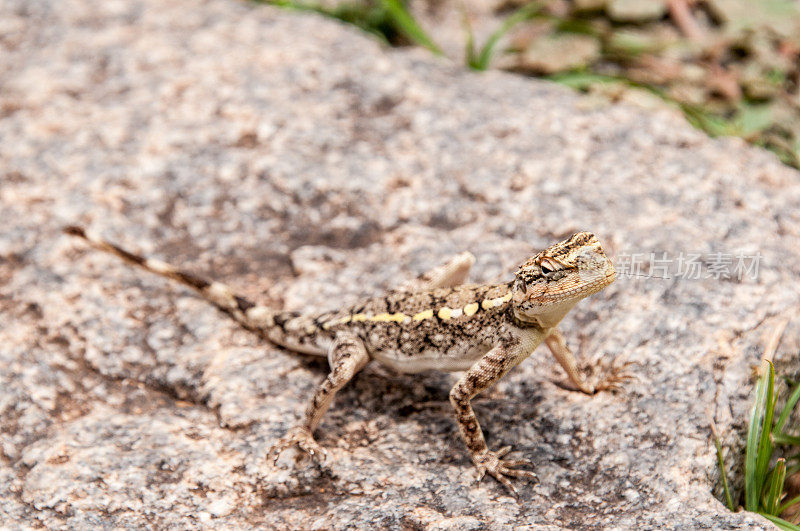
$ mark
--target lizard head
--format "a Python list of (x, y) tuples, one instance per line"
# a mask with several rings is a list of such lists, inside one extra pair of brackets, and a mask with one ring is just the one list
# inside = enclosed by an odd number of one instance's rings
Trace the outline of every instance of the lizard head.
[(512, 300), (517, 318), (523, 321), (536, 323), (544, 327), (555, 326), (578, 301), (603, 289), (615, 280), (616, 273), (612, 263), (606, 256), (596, 236), (588, 232), (578, 232), (567, 239), (548, 248), (526, 261), (516, 273), (512, 288)]

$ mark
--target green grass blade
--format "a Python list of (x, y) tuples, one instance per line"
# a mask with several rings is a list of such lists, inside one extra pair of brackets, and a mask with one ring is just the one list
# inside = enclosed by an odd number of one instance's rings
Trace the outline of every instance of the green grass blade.
[(791, 413), (800, 398), (800, 383), (794, 389), (787, 400), (786, 404), (782, 410), (773, 430), (776, 434), (781, 432)]
[(772, 515), (760, 513), (763, 517), (767, 519), (773, 523), (781, 529), (788, 531), (800, 531), (800, 526), (791, 523), (778, 517)]
[(381, 17), (379, 8), (371, 8), (364, 5), (349, 2), (345, 2), (332, 7), (328, 7), (318, 3), (294, 0), (251, 0), (255, 3), (274, 6), (289, 10), (312, 12), (317, 13), (329, 18), (354, 25), (376, 37), (388, 45), (390, 42), (385, 31), (383, 31)]
[(739, 109), (733, 124), (736, 130), (736, 135), (744, 137), (750, 137), (770, 126), (773, 121), (771, 107), (767, 104), (754, 104), (742, 102)]
[(399, 31), (400, 31), (413, 42), (427, 48), (434, 53), (438, 55), (444, 55), (442, 51), (422, 28), (408, 11), (403, 3), (399, 0), (380, 0), (381, 4), (388, 13), (392, 21)]
[(614, 76), (600, 74), (596, 74), (582, 71), (575, 71), (552, 74), (544, 78), (577, 90), (585, 90), (597, 83), (623, 83), (631, 86), (635, 86), (622, 78)]
[(764, 415), (757, 452), (756, 470), (755, 474), (756, 486), (756, 491), (760, 495), (765, 485), (769, 463), (774, 449), (771, 439), (771, 431), (774, 412), (774, 367), (772, 363), (768, 361), (766, 393), (764, 404)]
[(464, 29), (466, 35), (465, 42), (465, 56), (468, 67), (478, 70), (475, 49), (474, 34), (472, 30), (472, 26), (465, 8), (462, 3), (462, 26)]
[(779, 515), (778, 506), (783, 493), (783, 489), (786, 475), (786, 462), (783, 458), (777, 460), (776, 465), (769, 477), (767, 484), (767, 491), (764, 504), (764, 511), (773, 515)]
[(721, 443), (714, 424), (713, 418), (710, 423), (717, 454), (722, 483), (727, 506), (731, 512), (735, 511), (735, 506), (730, 493), (725, 470), (724, 457), (723, 459)]
[(745, 463), (745, 509), (752, 512), (758, 512), (758, 502), (760, 491), (757, 487), (756, 474), (756, 469), (758, 453), (759, 427), (764, 414), (764, 401), (766, 393), (766, 389), (767, 371), (763, 371), (756, 385), (755, 398), (749, 419)]
[(489, 66), (495, 48), (500, 39), (519, 23), (531, 18), (541, 10), (541, 2), (531, 2), (517, 10), (508, 17), (496, 31), (492, 33), (482, 48), (480, 54), (470, 66), (477, 70), (486, 70)]
[(784, 434), (778, 434), (773, 436), (773, 441), (775, 444), (794, 445), (800, 445), (800, 436), (795, 436)]
[[(800, 471), (800, 464), (794, 464), (796, 465), (788, 466), (787, 469), (787, 476), (791, 476), (795, 474)], [(790, 458), (786, 460), (788, 462), (792, 459)]]
[(676, 102), (683, 111), (688, 121), (694, 126), (706, 132), (710, 135), (715, 137), (722, 136), (730, 136), (735, 134), (735, 128), (731, 120), (720, 117), (715, 115), (698, 105), (694, 105)]
[(778, 507), (776, 514), (778, 514), (779, 515), (792, 506), (798, 503), (800, 503), (800, 495), (798, 495), (784, 503)]

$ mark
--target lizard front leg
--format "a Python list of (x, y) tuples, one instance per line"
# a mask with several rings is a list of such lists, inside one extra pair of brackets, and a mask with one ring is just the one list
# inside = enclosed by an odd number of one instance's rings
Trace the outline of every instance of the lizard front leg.
[(516, 495), (516, 490), (506, 476), (536, 479), (535, 475), (532, 471), (518, 470), (514, 467), (530, 463), (528, 459), (507, 460), (501, 458), (512, 449), (509, 445), (496, 451), (490, 451), (487, 446), (479, 423), (470, 403), (471, 399), (497, 382), (510, 370), (528, 356), (542, 342), (542, 333), (537, 329), (516, 329), (512, 337), (495, 347), (477, 361), (450, 390), (450, 400), (454, 410), (461, 434), (471, 454), (472, 459), (482, 476), (487, 472)]
[(329, 350), (328, 359), (331, 371), (323, 382), (319, 385), (306, 409), (303, 419), (296, 427), (292, 429), (277, 443), (271, 449), (267, 456), (275, 463), (282, 452), (290, 447), (295, 445), (319, 463), (325, 460), (325, 452), (313, 438), (313, 433), (323, 416), (330, 406), (337, 392), (353, 378), (369, 361), (369, 356), (361, 339), (352, 334), (345, 333), (337, 336)]
[(627, 371), (626, 363), (619, 367), (611, 367), (604, 370), (606, 376), (596, 383), (589, 383), (578, 369), (575, 357), (567, 345), (564, 336), (557, 328), (553, 328), (545, 339), (545, 343), (564, 370), (572, 384), (576, 386), (579, 390), (587, 394), (592, 394), (605, 390), (615, 390), (620, 388), (622, 383), (632, 377)]

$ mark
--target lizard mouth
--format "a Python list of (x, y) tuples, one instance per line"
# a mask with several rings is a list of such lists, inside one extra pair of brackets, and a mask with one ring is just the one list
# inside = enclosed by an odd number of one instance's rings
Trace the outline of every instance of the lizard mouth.
[(616, 272), (612, 269), (603, 275), (586, 282), (584, 282), (573, 288), (539, 296), (539, 299), (549, 303), (560, 302), (569, 299), (586, 296), (600, 291), (613, 282), (616, 278)]

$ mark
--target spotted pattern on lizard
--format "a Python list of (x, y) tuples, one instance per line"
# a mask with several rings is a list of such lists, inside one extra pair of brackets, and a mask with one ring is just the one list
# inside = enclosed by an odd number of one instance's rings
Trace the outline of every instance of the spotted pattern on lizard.
[(302, 353), (327, 356), (331, 372), (316, 389), (300, 422), (274, 446), (269, 455), (274, 462), (282, 451), (294, 445), (322, 464), (327, 454), (312, 436), (338, 391), (372, 359), (401, 372), (412, 373), (428, 370), (466, 371), (450, 391), (450, 398), (462, 437), (481, 476), (487, 472), (513, 492), (517, 492), (509, 478), (535, 479), (533, 471), (517, 468), (530, 463), (525, 459), (505, 459), (510, 447), (490, 451), (470, 402), (474, 396), (490, 387), (545, 342), (576, 388), (586, 393), (616, 388), (629, 376), (625, 366), (609, 368), (604, 379), (593, 384), (585, 380), (557, 325), (573, 306), (582, 299), (607, 287), (615, 278), (615, 270), (593, 233), (579, 232), (533, 256), (522, 264), (511, 281), (493, 284), (463, 284), (475, 259), (466, 252), (388, 293), (337, 311), (305, 313), (278, 310), (255, 304), (223, 284), (198, 277), (158, 260), (144, 258), (109, 242), (81, 227), (69, 226), (64, 231), (146, 270), (188, 285), (248, 329), (285, 348)]

